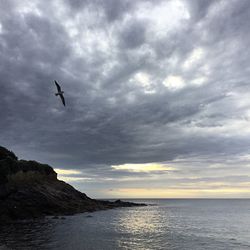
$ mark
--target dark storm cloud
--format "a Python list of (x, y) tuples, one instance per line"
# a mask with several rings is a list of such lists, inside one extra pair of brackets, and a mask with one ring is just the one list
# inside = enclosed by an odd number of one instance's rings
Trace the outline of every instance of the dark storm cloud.
[(217, 1), (211, 0), (201, 0), (203, 1), (197, 0), (193, 0), (195, 1), (186, 1), (187, 6), (188, 5), (191, 15), (191, 16), (196, 22), (198, 18), (198, 21), (206, 16), (207, 12), (211, 6), (212, 5)]
[(145, 23), (139, 22), (134, 22), (133, 20), (133, 22), (129, 24), (125, 24), (126, 28), (122, 30), (120, 38), (121, 48), (123, 49), (125, 48), (134, 49), (141, 45), (145, 42), (145, 36), (146, 28)]
[(75, 12), (80, 11), (91, 2), (88, 0), (65, 0), (65, 3), (69, 5), (67, 6), (70, 6), (74, 11)]
[(132, 7), (133, 5), (133, 1), (123, 0), (100, 0), (96, 2), (100, 4), (101, 4), (104, 9), (108, 21), (111, 22), (121, 19)]
[[(248, 29), (250, 6), (248, 1), (116, 1), (77, 1), (51, 1), (48, 5), (41, 1), (13, 1), (1, 1), (0, 16), (0, 84), (1, 88), (0, 97), (0, 144), (13, 150), (23, 158), (30, 158), (49, 163), (58, 168), (86, 170), (83, 174), (97, 178), (102, 175), (106, 178), (128, 178), (134, 175), (139, 178), (150, 178), (150, 173), (135, 173), (115, 170), (110, 166), (128, 163), (173, 162), (177, 159), (189, 159), (187, 164), (171, 174), (180, 174), (179, 180), (187, 175), (185, 168), (200, 176), (207, 171), (212, 175), (211, 169), (199, 160), (212, 158), (221, 163), (221, 154), (223, 159), (235, 156), (242, 157), (249, 153), (250, 143), (249, 121), (250, 117), (249, 86), (249, 45), (250, 39)], [(65, 92), (66, 108), (62, 107), (60, 101), (54, 96), (55, 88), (53, 79), (59, 80)], [(224, 170), (216, 169), (222, 176), (231, 176), (232, 168), (225, 166)], [(243, 158), (238, 167), (246, 175), (246, 163), (249, 159)], [(196, 167), (194, 158), (198, 160), (200, 167)], [(151, 174), (158, 175), (159, 171)]]

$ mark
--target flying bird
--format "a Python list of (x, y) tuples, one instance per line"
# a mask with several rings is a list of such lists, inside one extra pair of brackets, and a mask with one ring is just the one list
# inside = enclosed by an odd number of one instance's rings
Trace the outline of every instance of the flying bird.
[(64, 91), (62, 91), (60, 85), (56, 82), (58, 81), (54, 81), (57, 88), (58, 93), (55, 93), (56, 97), (57, 96), (59, 95), (61, 99), (64, 106), (65, 106), (65, 100), (63, 95), (64, 93)]

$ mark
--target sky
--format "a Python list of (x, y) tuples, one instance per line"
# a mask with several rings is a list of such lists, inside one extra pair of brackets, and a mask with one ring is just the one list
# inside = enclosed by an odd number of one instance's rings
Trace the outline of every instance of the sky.
[[(249, 30), (250, 12), (250, 1), (246, 0), (99, 0), (21, 0), (0, 0), (0, 144), (15, 152), (22, 159), (30, 159), (49, 164), (55, 168), (59, 178), (66, 181), (93, 198), (187, 198), (250, 198), (250, 34)], [(62, 105), (60, 99), (54, 95), (56, 90), (53, 80), (58, 81), (65, 93), (66, 107)]]

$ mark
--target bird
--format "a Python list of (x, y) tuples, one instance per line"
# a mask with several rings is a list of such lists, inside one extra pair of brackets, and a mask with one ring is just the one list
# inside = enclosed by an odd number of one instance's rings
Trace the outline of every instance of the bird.
[(64, 106), (65, 106), (65, 100), (63, 95), (64, 93), (64, 91), (62, 91), (60, 85), (56, 82), (58, 81), (54, 81), (57, 88), (57, 91), (59, 92), (55, 93), (55, 96), (58, 96), (59, 95), (61, 99)]

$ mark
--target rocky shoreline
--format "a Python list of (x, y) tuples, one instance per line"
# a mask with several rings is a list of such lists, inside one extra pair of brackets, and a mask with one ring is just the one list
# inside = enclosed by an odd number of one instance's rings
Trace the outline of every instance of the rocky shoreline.
[(72, 215), (77, 213), (90, 212), (121, 207), (144, 206), (146, 204), (139, 204), (118, 200), (114, 202), (109, 201), (97, 200), (89, 198), (86, 194), (82, 193), (75, 189), (70, 185), (57, 179), (57, 174), (51, 166), (33, 161), (18, 160), (17, 156), (12, 152), (5, 148), (0, 146), (0, 222), (3, 221), (39, 218), (46, 216), (59, 216)]

